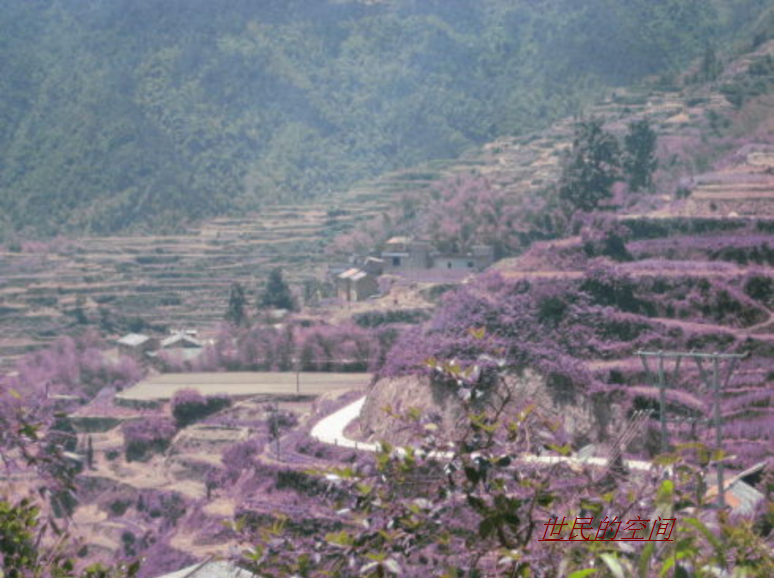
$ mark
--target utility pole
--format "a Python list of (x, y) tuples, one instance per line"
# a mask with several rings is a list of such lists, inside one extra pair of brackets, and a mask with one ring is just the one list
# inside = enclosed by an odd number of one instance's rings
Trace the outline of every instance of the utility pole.
[[(721, 390), (727, 386), (734, 371), (739, 361), (745, 358), (748, 354), (734, 354), (683, 352), (667, 352), (661, 351), (637, 351), (636, 353), (640, 358), (647, 378), (653, 382), (659, 389), (661, 437), (661, 450), (666, 451), (668, 447), (668, 436), (666, 410), (666, 388), (675, 386), (681, 363), (683, 358), (691, 359), (698, 369), (703, 383), (712, 394), (712, 417), (706, 421), (712, 423), (715, 429), (715, 448), (718, 452), (722, 451), (723, 443), (721, 406)], [(725, 509), (725, 493), (724, 482), (723, 461), (722, 456), (717, 462), (718, 508)], [(669, 380), (667, 375), (664, 365), (666, 359), (675, 359), (675, 365)], [(658, 363), (655, 381), (648, 363), (648, 358), (658, 358)], [(721, 361), (726, 361), (727, 371), (725, 378), (721, 378)], [(711, 363), (711, 374), (704, 366), (705, 362)]]

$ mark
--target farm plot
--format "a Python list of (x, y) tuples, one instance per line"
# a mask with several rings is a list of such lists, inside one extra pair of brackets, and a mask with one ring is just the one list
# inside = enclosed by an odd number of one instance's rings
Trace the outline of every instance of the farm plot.
[(181, 373), (163, 374), (143, 381), (116, 396), (116, 402), (125, 404), (162, 402), (170, 399), (176, 391), (189, 388), (197, 390), (203, 395), (222, 395), (230, 397), (247, 397), (264, 395), (282, 397), (313, 397), (329, 391), (368, 386), (372, 377), (370, 373), (351, 373), (303, 372), (298, 374), (298, 390), (296, 373), (269, 372), (234, 372), (232, 373)]

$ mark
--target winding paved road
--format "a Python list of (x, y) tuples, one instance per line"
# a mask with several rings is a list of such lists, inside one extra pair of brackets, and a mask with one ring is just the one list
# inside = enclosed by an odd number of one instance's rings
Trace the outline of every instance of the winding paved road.
[[(319, 421), (311, 430), (311, 437), (320, 442), (347, 448), (372, 452), (378, 451), (379, 445), (375, 443), (359, 442), (345, 436), (344, 431), (351, 422), (358, 417), (366, 398), (362, 397)], [(600, 457), (592, 457), (581, 459), (574, 457), (525, 455), (520, 459), (526, 463), (540, 463), (548, 465), (564, 462), (605, 467), (609, 466), (609, 459)], [(625, 466), (630, 469), (645, 471), (651, 470), (652, 466), (650, 462), (638, 460), (624, 460)], [(453, 454), (444, 452), (438, 456), (451, 458)]]

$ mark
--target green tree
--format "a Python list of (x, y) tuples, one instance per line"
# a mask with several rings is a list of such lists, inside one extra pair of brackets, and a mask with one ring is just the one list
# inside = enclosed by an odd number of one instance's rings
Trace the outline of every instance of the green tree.
[(243, 325), (247, 321), (246, 309), (246, 300), (244, 288), (242, 286), (238, 281), (231, 284), (228, 307), (225, 317), (226, 320), (237, 326)]
[(581, 122), (576, 125), (572, 148), (568, 162), (564, 167), (560, 183), (559, 197), (571, 207), (585, 211), (593, 211), (601, 201), (612, 197), (611, 185), (619, 179), (620, 159), (620, 150), (618, 142), (614, 136), (602, 129), (602, 122), (599, 118)]
[(90, 434), (87, 439), (86, 460), (88, 469), (94, 469), (94, 453), (92, 437)]
[(629, 131), (624, 140), (625, 151), (624, 156), (624, 167), (631, 190), (649, 189), (652, 185), (652, 176), (658, 165), (656, 154), (657, 135), (646, 118), (629, 124)]
[(86, 301), (84, 295), (79, 295), (76, 297), (75, 308), (72, 313), (78, 324), (85, 325), (89, 322), (88, 318), (85, 312)]
[(258, 301), (258, 307), (265, 309), (271, 308), (293, 310), (295, 309), (295, 301), (288, 285), (284, 280), (282, 274), (282, 269), (278, 267), (272, 270), (269, 275), (265, 288)]
[(714, 47), (708, 45), (705, 50), (702, 59), (698, 80), (701, 82), (710, 82), (716, 79), (721, 73), (723, 68), (722, 63), (718, 58)]

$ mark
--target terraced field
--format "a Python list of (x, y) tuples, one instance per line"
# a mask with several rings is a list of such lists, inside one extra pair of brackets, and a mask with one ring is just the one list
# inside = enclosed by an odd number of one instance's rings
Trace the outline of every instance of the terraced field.
[(110, 322), (101, 311), (109, 311), (125, 320), (139, 318), (150, 324), (171, 328), (211, 326), (223, 318), (230, 284), (237, 280), (248, 288), (250, 301), (271, 267), (283, 266), (285, 278), (293, 285), (308, 279), (321, 279), (331, 258), (323, 252), (332, 238), (381, 213), (394, 196), (405, 190), (428, 187), (432, 181), (448, 174), (449, 170), (437, 165), (424, 171), (405, 171), (331, 197), (325, 203), (267, 207), (261, 214), (211, 220), (183, 235), (168, 236), (92, 237), (55, 242), (47, 246), (33, 244), (19, 252), (12, 252), (0, 245), (0, 371), (10, 368), (17, 357), (60, 336), (77, 330), (76, 308), (80, 306), (90, 323), (98, 323), (110, 334)]
[(79, 303), (91, 323), (100, 320), (100, 310), (110, 310), (128, 318), (139, 317), (154, 324), (172, 327), (203, 327), (223, 318), (230, 283), (237, 280), (254, 289), (272, 266), (283, 265), (287, 279), (293, 284), (320, 275), (326, 260), (322, 253), (326, 237), (339, 228), (351, 226), (359, 219), (370, 216), (366, 210), (350, 208), (348, 216), (331, 223), (323, 206), (277, 207), (268, 209), (260, 216), (214, 220), (187, 235), (168, 237), (116, 237), (79, 239), (45, 254), (0, 252), (0, 359), (7, 366), (14, 357), (57, 336), (75, 330), (76, 320), (71, 314)]
[[(29, 246), (16, 253), (0, 246), (0, 371), (7, 370), (18, 356), (78, 328), (78, 320), (100, 325), (104, 333), (116, 335), (126, 329), (126, 321), (138, 318), (159, 328), (194, 327), (204, 329), (223, 318), (230, 283), (237, 280), (248, 288), (250, 300), (270, 268), (282, 265), (291, 284), (322, 277), (327, 264), (336, 257), (324, 253), (331, 240), (381, 214), (405, 192), (429, 190), (436, 181), (460, 172), (476, 171), (515, 196), (538, 190), (557, 182), (562, 154), (570, 147), (573, 119), (568, 119), (539, 134), (499, 139), (450, 162), (432, 162), (411, 170), (399, 171), (309, 204), (267, 207), (259, 214), (213, 219), (179, 236), (96, 237), (57, 241), (47, 246)], [(629, 219), (690, 217), (721, 219), (749, 216), (774, 218), (773, 147), (762, 143), (747, 148), (740, 163), (693, 178), (689, 199), (669, 197), (645, 200), (641, 206), (630, 208)], [(612, 131), (623, 133), (630, 122), (647, 116), (656, 129), (663, 148), (701, 141), (708, 114), (725, 114), (732, 108), (714, 86), (698, 86), (678, 91), (618, 92), (585, 113), (604, 118)], [(673, 181), (683, 174), (696, 174), (695, 169), (677, 161), (664, 170)], [(774, 52), (773, 41), (745, 59), (747, 64)], [(744, 70), (744, 63), (727, 67), (727, 78)]]

